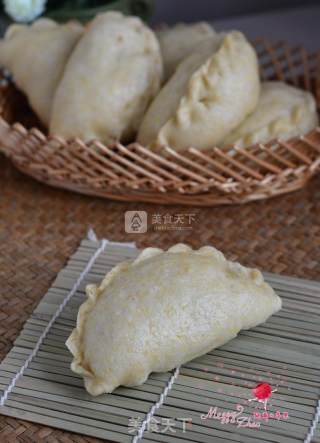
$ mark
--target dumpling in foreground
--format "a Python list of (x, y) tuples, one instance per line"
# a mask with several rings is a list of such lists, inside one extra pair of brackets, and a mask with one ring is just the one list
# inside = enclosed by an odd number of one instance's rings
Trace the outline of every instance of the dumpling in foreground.
[(202, 42), (208, 38), (215, 35), (215, 31), (209, 23), (203, 22), (197, 22), (199, 23), (188, 24), (180, 23), (172, 27), (162, 29), (156, 32), (156, 35), (159, 41), (163, 60), (164, 70), (164, 80), (167, 80), (173, 73), (179, 63), (190, 54), (199, 43)]
[(83, 31), (83, 27), (79, 24), (75, 22), (70, 22), (64, 25), (60, 25), (52, 20), (46, 19), (39, 19), (30, 26), (24, 25), (11, 25), (8, 29), (4, 38), (0, 42), (0, 65), (6, 68), (12, 73), (15, 83), (26, 95), (32, 108), (42, 122), (48, 127), (50, 117), (53, 98), (57, 85), (61, 78), (66, 63), (75, 45), (79, 39)]
[(162, 73), (162, 63), (159, 44), (153, 32), (136, 17), (127, 17), (117, 12), (109, 12), (97, 16), (91, 23), (69, 59), (62, 80), (57, 89), (54, 101), (50, 128), (50, 132), (67, 138), (78, 137), (85, 141), (97, 139), (106, 143), (110, 143), (120, 140), (124, 142), (132, 141), (140, 124), (143, 114), (150, 101), (158, 91)]
[(209, 148), (221, 142), (229, 132), (236, 128), (247, 115), (253, 111), (258, 101), (260, 90), (260, 84), (257, 57), (253, 48), (242, 33), (234, 31), (219, 37), (212, 37), (203, 42), (185, 59), (181, 62), (175, 72), (151, 104), (142, 122), (138, 135), (138, 140), (141, 144), (153, 147), (164, 145), (180, 150), (191, 146), (201, 149)]
[(228, 145), (234, 144), (240, 147), (244, 147), (259, 143), (264, 143), (277, 138), (285, 140), (308, 132), (317, 126), (319, 122), (315, 100), (311, 93), (294, 87), (279, 81), (262, 82), (261, 95), (257, 107), (240, 125), (226, 137), (223, 144)]
[(178, 244), (165, 251), (155, 248), (147, 248), (133, 261), (121, 263), (106, 275), (100, 286), (90, 285), (87, 288), (88, 299), (79, 309), (77, 324), (66, 344), (74, 357), (71, 368), (74, 372), (83, 375), (86, 389), (92, 396), (111, 392), (120, 385), (131, 386), (143, 384), (150, 373), (168, 371), (225, 343), (236, 336), (241, 329), (248, 329), (266, 321), (268, 317), (281, 308), (281, 300), (263, 279), (262, 275), (258, 270), (246, 268), (235, 262), (228, 261), (220, 251), (208, 246), (195, 251), (183, 244)]

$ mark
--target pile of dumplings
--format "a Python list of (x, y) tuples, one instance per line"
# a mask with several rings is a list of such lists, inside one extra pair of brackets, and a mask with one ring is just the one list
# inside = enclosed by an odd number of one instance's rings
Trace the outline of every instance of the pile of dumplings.
[(278, 81), (260, 82), (257, 56), (254, 49), (243, 34), (237, 31), (218, 33), (207, 23), (181, 24), (154, 32), (137, 17), (125, 16), (118, 12), (107, 12), (97, 16), (84, 27), (76, 22), (61, 24), (42, 17), (31, 25), (11, 25), (0, 43), (0, 65), (10, 71), (17, 87), (25, 93), (33, 110), (51, 133), (68, 139), (79, 138), (85, 141), (98, 140), (106, 144), (117, 142), (128, 143), (136, 140), (140, 143), (153, 149), (159, 146), (169, 146), (176, 150), (182, 150), (192, 146), (202, 150), (214, 146), (235, 145), (243, 147), (277, 138), (286, 139), (306, 133), (318, 125), (318, 117), (315, 99), (310, 93)]

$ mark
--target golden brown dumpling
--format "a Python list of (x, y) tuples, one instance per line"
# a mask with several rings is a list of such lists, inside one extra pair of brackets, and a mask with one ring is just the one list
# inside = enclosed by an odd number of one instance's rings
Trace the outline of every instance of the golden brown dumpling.
[(316, 102), (311, 93), (294, 87), (279, 81), (262, 82), (261, 89), (261, 93), (257, 107), (240, 125), (226, 137), (223, 144), (228, 145), (234, 144), (240, 147), (244, 147), (259, 143), (264, 143), (276, 138), (287, 139), (307, 133), (318, 125), (318, 118)]
[(53, 98), (58, 83), (62, 76), (65, 65), (75, 45), (79, 39), (83, 31), (83, 27), (79, 24), (75, 22), (70, 22), (64, 25), (60, 25), (52, 20), (46, 19), (39, 19), (30, 26), (24, 25), (13, 25), (8, 28), (4, 38), (0, 43), (0, 65), (8, 69), (12, 74), (17, 87), (23, 91), (28, 98), (30, 105), (43, 123), (48, 126), (50, 117)]
[(166, 81), (173, 73), (180, 62), (190, 54), (199, 43), (216, 34), (214, 30), (210, 24), (205, 22), (196, 22), (198, 23), (188, 24), (180, 23), (172, 27), (162, 29), (156, 32), (157, 37), (159, 41), (163, 60), (164, 72), (164, 81)]
[(242, 33), (234, 31), (219, 37), (212, 37), (198, 45), (192, 54), (180, 63), (174, 74), (164, 86), (151, 104), (142, 122), (138, 135), (138, 142), (151, 147), (165, 145), (177, 150), (181, 150), (191, 146), (201, 149), (211, 147), (221, 142), (229, 132), (239, 125), (246, 116), (253, 111), (258, 101), (260, 90), (260, 83), (256, 53)]
[(158, 91), (162, 73), (162, 63), (159, 44), (153, 32), (137, 17), (128, 17), (116, 12), (109, 12), (97, 16), (90, 24), (84, 35), (77, 45), (68, 62), (62, 79), (57, 89), (54, 101), (50, 128), (50, 132), (67, 138), (78, 137), (85, 141), (97, 139), (106, 143), (110, 143), (120, 140), (124, 142), (131, 141), (134, 137), (139, 126), (143, 115), (150, 101)]
[(281, 300), (264, 280), (262, 274), (258, 270), (246, 268), (237, 263), (226, 260), (223, 254), (214, 248), (207, 246), (195, 251), (183, 244), (172, 246), (167, 252), (157, 248), (146, 248), (134, 261), (121, 263), (106, 275), (100, 286), (92, 285), (87, 286), (88, 300), (80, 307), (76, 326), (66, 344), (74, 356), (72, 370), (84, 376), (85, 387), (90, 394), (95, 395), (111, 392), (120, 385), (131, 386), (143, 384), (151, 372), (164, 372), (220, 346), (236, 336), (241, 329), (248, 329), (265, 321), (268, 317), (281, 308)]

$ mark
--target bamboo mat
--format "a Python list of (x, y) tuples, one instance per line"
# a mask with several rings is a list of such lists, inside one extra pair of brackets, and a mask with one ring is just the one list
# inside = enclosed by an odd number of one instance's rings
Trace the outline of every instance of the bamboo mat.
[[(264, 275), (282, 298), (284, 303), (283, 309), (265, 324), (241, 333), (238, 337), (222, 347), (181, 367), (179, 371), (163, 374), (152, 374), (144, 385), (136, 388), (119, 388), (112, 394), (92, 398), (84, 391), (82, 380), (69, 369), (71, 357), (64, 344), (74, 326), (78, 308), (85, 298), (84, 289), (88, 282), (99, 282), (105, 273), (120, 261), (136, 256), (138, 250), (128, 245), (110, 243), (102, 244), (91, 240), (83, 240), (79, 248), (68, 262), (26, 323), (14, 346), (0, 365), (0, 400), (9, 386), (15, 385), (0, 408), (2, 414), (95, 437), (121, 442), (137, 441), (136, 435), (152, 412), (148, 427), (142, 435), (143, 442), (246, 442), (274, 442), (285, 443), (304, 442), (310, 430), (320, 392), (320, 283), (270, 274)], [(251, 389), (261, 381), (268, 382), (276, 391), (271, 397), (268, 408), (269, 414), (287, 413), (290, 417), (280, 420), (273, 418), (258, 420), (262, 423), (259, 429), (237, 428), (235, 424), (222, 424), (217, 420), (200, 418), (211, 407), (217, 407), (219, 411), (235, 411), (238, 404), (244, 407), (243, 416), (253, 417), (252, 413), (263, 412), (262, 405), (247, 400), (252, 397)], [(164, 392), (163, 404), (158, 404)], [(168, 423), (172, 426), (165, 432), (165, 427)]]

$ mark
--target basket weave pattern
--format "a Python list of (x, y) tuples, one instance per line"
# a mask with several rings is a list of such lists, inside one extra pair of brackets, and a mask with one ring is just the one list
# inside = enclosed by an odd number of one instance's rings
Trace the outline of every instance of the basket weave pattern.
[[(303, 136), (287, 141), (274, 141), (242, 149), (234, 147), (219, 148), (215, 147), (202, 151), (192, 147), (179, 153), (168, 147), (164, 147), (155, 152), (136, 143), (125, 146), (118, 143), (107, 147), (98, 141), (85, 143), (78, 139), (66, 141), (58, 136), (48, 136), (39, 124), (23, 97), (10, 82), (2, 79), (0, 93), (0, 150), (9, 157), (18, 169), (44, 183), (86, 194), (119, 200), (154, 202), (166, 204), (186, 204), (202, 206), (241, 203), (265, 198), (293, 191), (302, 187), (318, 170), (320, 163), (320, 127)], [(313, 92), (320, 110), (320, 52), (311, 54), (301, 47), (293, 48), (282, 42), (272, 44), (265, 40), (259, 40), (255, 44), (259, 58), (262, 80), (281, 80)]]

